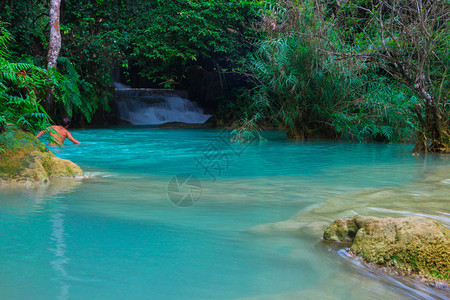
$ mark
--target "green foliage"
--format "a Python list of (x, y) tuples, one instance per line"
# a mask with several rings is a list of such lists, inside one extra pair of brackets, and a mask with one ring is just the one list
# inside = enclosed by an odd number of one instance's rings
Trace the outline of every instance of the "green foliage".
[(136, 29), (132, 38), (132, 62), (142, 68), (141, 74), (167, 87), (172, 86), (195, 72), (204, 69), (219, 72), (230, 71), (249, 51), (250, 45), (246, 43), (246, 38), (256, 36), (251, 24), (259, 18), (259, 10), (260, 6), (258, 1), (233, 0), (229, 1), (220, 0), (212, 1), (202, 1), (198, 0), (190, 1), (179, 0), (171, 1), (144, 1), (143, 8), (135, 21)]
[(93, 89), (91, 85), (81, 80), (78, 74), (69, 60), (62, 57), (58, 60), (66, 74), (64, 75), (53, 68), (48, 70), (41, 68), (30, 62), (22, 63), (24, 62), (16, 63), (10, 61), (11, 56), (9, 49), (11, 37), (10, 33), (4, 28), (4, 24), (0, 23), (0, 128), (9, 123), (16, 125), (26, 130), (33, 132), (45, 129), (51, 124), (51, 120), (41, 104), (49, 87), (53, 86), (53, 90), (56, 101), (64, 107), (64, 111), (71, 116), (74, 110), (79, 111), (89, 120), (94, 112), (98, 107), (95, 107), (96, 102), (90, 100), (93, 98), (83, 98), (80, 91), (83, 91), (85, 95), (93, 94)]
[(105, 93), (99, 97), (96, 93), (96, 91), (93, 85), (81, 79), (70, 60), (65, 57), (59, 57), (58, 63), (63, 72), (63, 74), (56, 73), (59, 84), (56, 86), (55, 93), (60, 94), (60, 99), (64, 107), (64, 111), (70, 116), (72, 116), (74, 112), (80, 112), (85, 117), (88, 122), (90, 122), (93, 115), (99, 108), (109, 109), (108, 99), (112, 96)]
[(26, 59), (31, 59), (37, 66), (42, 66), (45, 61), (48, 39), (49, 5), (49, 1), (45, 0), (22, 0), (20, 1), (3, 1), (0, 5), (0, 20), (4, 22), (3, 25), (11, 34), (14, 38), (14, 42), (9, 47), (12, 58), (15, 61)]
[(342, 106), (330, 113), (331, 123), (336, 132), (349, 139), (360, 141), (366, 141), (377, 140), (395, 142), (402, 142), (407, 140), (412, 137), (417, 129), (417, 117), (413, 112), (415, 106), (419, 101), (410, 90), (397, 86), (385, 77), (381, 77), (373, 74), (358, 75), (363, 84), (364, 88), (355, 87), (357, 93), (352, 95), (353, 100), (347, 101), (341, 104)]
[[(340, 137), (361, 141), (379, 140), (394, 141), (404, 141), (412, 136), (416, 127), (417, 119), (413, 111), (418, 99), (412, 96), (413, 92), (380, 73), (378, 69), (363, 63), (337, 61), (324, 50), (328, 47), (323, 38), (315, 34), (314, 29), (320, 33), (321, 23), (325, 25), (325, 20), (311, 16), (311, 7), (305, 4), (302, 10), (295, 8), (292, 3), (286, 3), (291, 6), (283, 10), (277, 9), (277, 15), (265, 17), (266, 23), (262, 25), (268, 33), (265, 38), (256, 44), (257, 50), (249, 61), (248, 66), (249, 76), (253, 79), (255, 87), (247, 104), (243, 124), (251, 120), (258, 122), (268, 120), (277, 126), (287, 128), (289, 137), (300, 138), (317, 136)], [(334, 43), (332, 50), (337, 51), (346, 47), (335, 32), (325, 26), (326, 30), (327, 40), (332, 39)], [(287, 13), (292, 15), (290, 21)]]
[[(447, 1), (394, 0), (384, 1), (359, 0), (344, 2), (336, 6), (333, 1), (324, 1), (327, 11), (332, 10), (327, 18), (341, 29), (340, 36), (343, 42), (342, 52), (332, 54), (338, 57), (356, 60), (360, 63), (366, 63), (378, 68), (378, 72), (391, 81), (395, 82), (396, 88), (407, 92), (415, 98), (414, 108), (417, 118), (414, 125), (417, 130), (417, 142), (414, 151), (441, 152), (450, 152), (450, 110), (449, 105), (450, 83), (448, 79), (449, 55), (450, 42), (449, 38), (450, 8)], [(409, 115), (405, 115), (403, 119), (408, 119)]]
[(234, 129), (230, 132), (230, 136), (231, 142), (251, 142), (255, 140), (264, 140), (261, 134), (261, 129), (258, 125), (258, 123), (261, 119), (262, 115), (256, 113), (250, 117), (246, 115), (238, 121), (238, 127)]
[[(112, 84), (111, 71), (120, 69), (122, 80), (129, 75), (135, 85), (143, 85), (157, 87), (180, 87), (186, 89), (196, 84), (201, 85), (204, 78), (220, 82), (208, 82), (208, 89), (214, 89), (214, 92), (205, 92), (218, 98), (224, 98), (228, 91), (226, 87), (240, 85), (239, 81), (228, 75), (243, 57), (247, 56), (251, 48), (248, 40), (258, 35), (252, 25), (259, 17), (260, 1), (234, 0), (183, 1), (181, 0), (171, 1), (155, 0), (133, 1), (114, 0), (110, 1), (76, 0), (62, 1), (61, 14), (61, 24), (62, 42), (61, 56), (69, 59), (78, 76), (77, 83), (83, 106), (75, 95), (65, 100), (66, 105), (58, 108), (58, 113), (65, 108), (76, 117), (82, 115), (89, 121), (88, 113), (108, 109), (108, 100), (112, 98), (109, 91)], [(31, 59), (43, 68), (45, 62), (48, 36), (48, 1), (36, 0), (22, 0), (0, 4), (0, 18), (9, 22), (8, 28), (18, 39), (11, 49), (16, 60)], [(57, 69), (70, 78), (66, 63), (60, 62)], [(69, 91), (77, 93), (73, 82), (65, 85)], [(235, 82), (226, 86), (226, 80), (231, 80)], [(216, 92), (218, 85), (222, 92)]]
[(47, 76), (46, 70), (38, 67), (31, 63), (14, 63), (9, 61), (10, 56), (8, 49), (11, 37), (9, 33), (0, 22), (0, 128), (2, 128), (8, 123), (14, 124), (31, 131), (39, 130), (44, 128), (50, 124), (50, 120), (47, 114), (41, 105), (39, 100), (45, 92), (46, 85), (53, 80)]
[[(112, 97), (109, 88), (112, 82), (110, 74), (115, 60), (120, 60), (121, 52), (118, 41), (124, 40), (125, 35), (120, 33), (118, 28), (109, 31), (111, 24), (106, 24), (100, 15), (107, 16), (115, 7), (101, 1), (63, 1), (61, 12), (62, 56), (58, 61), (58, 70), (49, 70), (48, 75), (50, 79), (58, 83), (54, 91), (59, 101), (57, 101), (57, 110), (48, 112), (52, 115), (68, 114), (76, 119), (85, 119), (90, 122), (94, 113), (100, 109), (109, 110), (109, 101)], [(11, 58), (16, 61), (32, 61), (38, 66), (45, 67), (48, 42), (48, 1), (36, 0), (23, 0), (12, 2), (0, 10), (0, 18), (8, 22), (5, 26), (15, 38), (15, 42), (10, 47)], [(112, 14), (108, 21), (113, 20), (116, 15)], [(98, 12), (92, 17), (91, 12)]]

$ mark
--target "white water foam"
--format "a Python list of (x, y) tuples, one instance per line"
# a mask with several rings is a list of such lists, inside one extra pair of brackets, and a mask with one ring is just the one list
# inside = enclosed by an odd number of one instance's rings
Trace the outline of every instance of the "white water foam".
[(135, 125), (157, 125), (169, 122), (179, 122), (195, 124), (203, 124), (212, 116), (203, 113), (203, 109), (197, 106), (197, 104), (189, 100), (173, 95), (163, 97), (160, 102), (148, 102), (137, 99), (126, 99), (117, 102), (119, 110), (120, 119), (130, 122)]

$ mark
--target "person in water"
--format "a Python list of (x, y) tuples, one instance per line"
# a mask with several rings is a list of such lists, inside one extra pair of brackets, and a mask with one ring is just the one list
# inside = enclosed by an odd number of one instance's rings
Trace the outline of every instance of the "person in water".
[(81, 144), (78, 140), (74, 139), (72, 135), (67, 129), (70, 125), (71, 121), (72, 120), (68, 118), (64, 118), (62, 121), (61, 125), (53, 125), (46, 130), (44, 130), (40, 132), (35, 137), (39, 138), (44, 134), (48, 132), (49, 132), (50, 136), (49, 146), (62, 146), (66, 138), (67, 138), (72, 142), (75, 144)]

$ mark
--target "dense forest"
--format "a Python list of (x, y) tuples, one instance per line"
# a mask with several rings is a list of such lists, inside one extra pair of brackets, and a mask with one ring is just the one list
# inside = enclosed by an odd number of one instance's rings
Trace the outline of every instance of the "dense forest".
[(110, 109), (115, 81), (134, 87), (187, 89), (191, 98), (215, 114), (215, 118), (234, 127), (239, 139), (245, 140), (266, 126), (286, 129), (289, 138), (327, 137), (364, 142), (369, 141), (402, 142), (416, 140), (415, 151), (450, 152), (449, 33), (450, 7), (447, 1), (419, 0), (307, 0), (297, 1), (193, 0), (189, 1), (145, 0), (140, 1), (68, 0), (0, 0), (0, 124), (13, 123), (33, 132), (45, 128), (67, 114), (80, 126), (86, 126), (94, 120), (102, 121)]

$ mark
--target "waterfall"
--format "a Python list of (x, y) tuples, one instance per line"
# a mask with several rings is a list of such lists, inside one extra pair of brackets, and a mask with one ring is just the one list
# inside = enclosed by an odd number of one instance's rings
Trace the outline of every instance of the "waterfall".
[(171, 90), (141, 89), (129, 88), (116, 85), (115, 94), (120, 119), (127, 121), (135, 125), (157, 125), (170, 122), (179, 122), (195, 124), (203, 124), (212, 116), (203, 113), (203, 109), (193, 102), (187, 99), (182, 93)]

